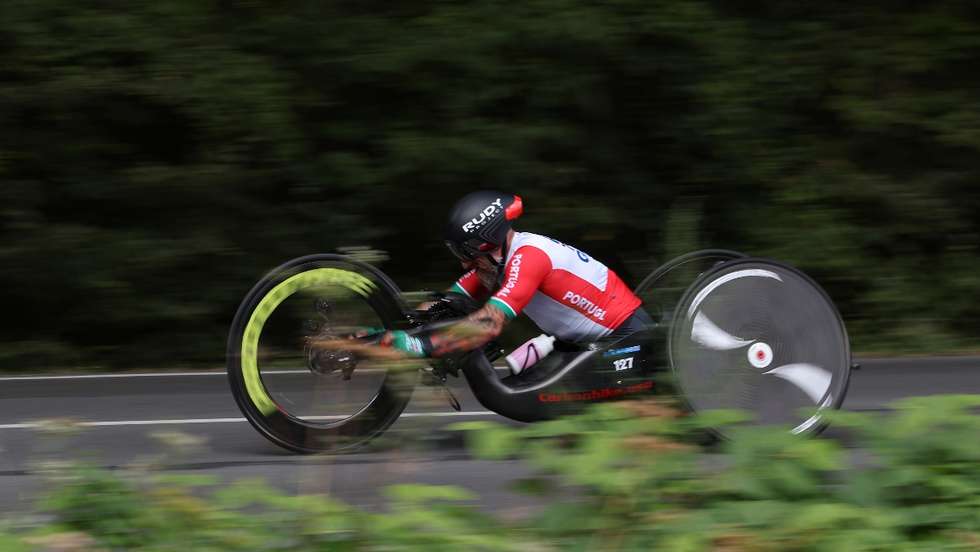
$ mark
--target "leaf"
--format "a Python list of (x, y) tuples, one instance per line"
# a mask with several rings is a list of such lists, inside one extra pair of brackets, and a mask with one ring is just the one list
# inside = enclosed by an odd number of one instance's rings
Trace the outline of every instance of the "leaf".
[(435, 501), (450, 501), (471, 500), (476, 498), (471, 492), (456, 486), (409, 484), (400, 484), (386, 487), (384, 491), (385, 495), (397, 501), (413, 503)]
[(548, 496), (554, 494), (559, 488), (556, 482), (550, 478), (538, 477), (532, 478), (525, 478), (517, 480), (513, 485), (513, 489), (521, 493), (534, 496)]
[(504, 459), (518, 452), (522, 442), (520, 435), (516, 430), (500, 426), (486, 426), (471, 431), (466, 438), (470, 449), (478, 458), (494, 460)]
[(0, 532), (0, 550), (7, 552), (28, 552), (34, 549), (33, 547), (29, 547), (25, 542), (18, 538)]

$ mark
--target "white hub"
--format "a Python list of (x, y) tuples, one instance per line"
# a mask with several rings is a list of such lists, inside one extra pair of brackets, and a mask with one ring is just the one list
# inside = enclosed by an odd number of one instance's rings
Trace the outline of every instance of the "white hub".
[(757, 342), (749, 347), (747, 354), (750, 364), (756, 368), (762, 369), (767, 367), (772, 363), (773, 355), (772, 349), (768, 344), (761, 342)]

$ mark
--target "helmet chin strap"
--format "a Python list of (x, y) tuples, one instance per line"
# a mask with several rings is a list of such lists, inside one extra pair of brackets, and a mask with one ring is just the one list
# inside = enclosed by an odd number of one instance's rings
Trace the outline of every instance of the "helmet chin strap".
[(503, 285), (504, 275), (504, 269), (506, 262), (509, 245), (509, 233), (507, 234), (501, 247), (501, 259), (498, 261), (491, 256), (491, 259), (495, 265), (497, 274), (496, 277), (496, 289), (499, 289)]

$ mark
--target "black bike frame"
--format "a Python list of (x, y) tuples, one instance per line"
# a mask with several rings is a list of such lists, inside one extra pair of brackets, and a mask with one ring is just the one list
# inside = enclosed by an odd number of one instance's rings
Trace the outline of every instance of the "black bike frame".
[[(620, 399), (659, 391), (664, 379), (656, 377), (666, 371), (665, 344), (669, 321), (661, 320), (659, 324), (645, 330), (620, 338), (599, 341), (580, 351), (553, 352), (532, 369), (515, 376), (501, 377), (482, 350), (472, 352), (461, 361), (462, 370), (474, 395), (484, 407), (505, 417), (524, 422), (539, 421), (578, 411), (593, 402)], [(675, 258), (654, 270), (635, 290), (638, 294), (658, 282), (675, 268), (691, 262), (714, 258), (725, 260), (744, 257), (742, 253), (727, 250), (709, 249), (694, 252)]]
[(554, 352), (532, 369), (519, 374), (501, 378), (483, 352), (472, 353), (461, 368), (474, 395), (484, 407), (501, 415), (518, 421), (529, 422), (548, 419), (580, 410), (588, 403), (626, 397), (655, 391), (654, 373), (662, 366), (652, 358), (657, 327), (608, 342), (596, 344), (596, 348), (567, 352)]

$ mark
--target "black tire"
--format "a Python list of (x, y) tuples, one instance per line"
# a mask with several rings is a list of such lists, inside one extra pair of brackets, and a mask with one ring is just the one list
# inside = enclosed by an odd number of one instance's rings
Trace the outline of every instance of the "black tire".
[[(668, 337), (668, 360), (678, 391), (689, 408), (695, 412), (719, 409), (739, 409), (751, 413), (757, 425), (788, 425), (795, 434), (817, 434), (827, 426), (822, 411), (840, 408), (848, 388), (851, 363), (849, 342), (845, 326), (833, 302), (818, 284), (802, 272), (786, 264), (764, 259), (746, 258), (724, 263), (705, 273), (690, 286), (678, 303)], [(719, 437), (729, 437), (734, 425), (714, 430)]]
[[(412, 389), (418, 380), (418, 368), (380, 364), (369, 369), (355, 368), (351, 380), (343, 380), (339, 372), (320, 374), (310, 368), (310, 351), (304, 345), (314, 325), (325, 326), (330, 323), (307, 320), (308, 324), (298, 323), (306, 317), (318, 315), (326, 302), (341, 305), (337, 314), (344, 323), (394, 329), (408, 326), (398, 289), (385, 275), (372, 266), (339, 255), (321, 254), (294, 259), (272, 270), (253, 287), (242, 302), (232, 322), (227, 349), (227, 371), (232, 392), (242, 413), (260, 433), (274, 443), (292, 451), (307, 453), (347, 451), (362, 445), (384, 432), (398, 417), (410, 399)], [(320, 400), (320, 393), (345, 398), (342, 405)], [(334, 415), (316, 415), (328, 409), (341, 406), (350, 410)], [(359, 374), (369, 372), (370, 380), (358, 381)], [(277, 367), (276, 371), (262, 371), (266, 365)], [(365, 383), (362, 387), (345, 387)], [(305, 311), (308, 302), (311, 314)]]
[(720, 263), (747, 257), (746, 255), (737, 251), (721, 249), (706, 249), (694, 251), (674, 258), (657, 268), (635, 287), (634, 292), (644, 303), (644, 307), (659, 323), (669, 323), (672, 316), (672, 309), (689, 285), (696, 277)]

